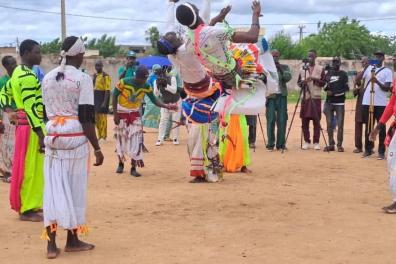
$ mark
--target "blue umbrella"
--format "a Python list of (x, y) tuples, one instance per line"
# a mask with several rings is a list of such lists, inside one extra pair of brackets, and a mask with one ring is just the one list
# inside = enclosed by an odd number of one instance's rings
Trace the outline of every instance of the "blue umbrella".
[(146, 57), (142, 57), (137, 60), (141, 66), (142, 65), (143, 65), (150, 69), (151, 69), (153, 65), (158, 64), (162, 66), (170, 66), (172, 65), (170, 61), (169, 61), (167, 57), (159, 56), (148, 56)]

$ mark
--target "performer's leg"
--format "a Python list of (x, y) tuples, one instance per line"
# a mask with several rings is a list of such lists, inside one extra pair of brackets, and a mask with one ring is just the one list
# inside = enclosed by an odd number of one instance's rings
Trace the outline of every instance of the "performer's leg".
[(209, 124), (191, 124), (190, 122), (189, 127), (188, 143), (187, 143), (190, 160), (190, 176), (197, 178), (200, 178), (200, 180), (205, 179), (204, 163), (203, 148), (202, 135), (205, 131), (209, 130)]
[[(56, 241), (56, 232), (57, 230), (50, 226), (47, 226), (46, 229), (47, 237), (48, 240), (47, 245), (47, 257), (48, 259), (52, 259), (56, 258), (59, 254), (61, 249), (57, 248)], [(56, 223), (52, 226), (56, 227)]]
[(209, 24), (210, 20), (211, 6), (211, 0), (203, 0), (203, 5), (202, 9), (200, 13), (201, 18), (204, 20), (205, 24)]
[(96, 247), (94, 245), (86, 243), (82, 241), (78, 238), (77, 229), (73, 229), (75, 230), (68, 230), (67, 233), (67, 240), (65, 248), (65, 252), (72, 252), (85, 251), (92, 250)]

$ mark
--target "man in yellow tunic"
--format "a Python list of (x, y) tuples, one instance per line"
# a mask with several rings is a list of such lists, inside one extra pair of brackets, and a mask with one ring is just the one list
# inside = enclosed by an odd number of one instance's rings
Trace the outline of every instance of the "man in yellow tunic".
[(152, 89), (148, 83), (146, 82), (149, 75), (148, 69), (144, 66), (139, 66), (134, 77), (126, 77), (121, 79), (113, 91), (112, 103), (114, 112), (114, 122), (116, 126), (115, 132), (116, 136), (116, 147), (119, 160), (119, 164), (116, 173), (123, 173), (124, 169), (124, 164), (127, 154), (131, 159), (131, 169), (130, 174), (135, 177), (141, 176), (141, 174), (137, 172), (136, 167), (144, 167), (143, 156), (144, 145), (143, 142), (143, 134), (142, 123), (140, 115), (140, 109), (145, 96), (146, 95), (156, 106), (172, 110), (177, 110), (177, 106), (170, 104), (165, 104), (155, 97)]
[(107, 136), (107, 115), (109, 111), (109, 102), (110, 94), (111, 78), (107, 73), (103, 71), (103, 62), (98, 60), (95, 64), (95, 68), (97, 72), (93, 75), (94, 93), (95, 117), (95, 121), (98, 134), (98, 140), (106, 140)]

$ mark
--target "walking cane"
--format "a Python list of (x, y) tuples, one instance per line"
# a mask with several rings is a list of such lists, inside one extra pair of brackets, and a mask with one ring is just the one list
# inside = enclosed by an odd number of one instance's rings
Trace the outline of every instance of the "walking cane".
[(261, 130), (263, 137), (263, 141), (264, 139), (265, 146), (267, 146), (267, 144), (263, 128), (260, 116), (260, 114), (257, 114), (257, 115), (259, 122)]

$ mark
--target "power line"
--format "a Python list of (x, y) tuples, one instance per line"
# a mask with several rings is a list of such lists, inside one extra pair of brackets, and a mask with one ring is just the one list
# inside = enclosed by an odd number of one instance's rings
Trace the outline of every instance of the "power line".
[[(79, 17), (84, 18), (100, 19), (104, 20), (123, 21), (139, 22), (148, 23), (167, 23), (164, 21), (158, 20), (136, 19), (116, 17), (97, 16), (91, 15), (87, 15), (70, 13), (66, 13), (67, 16)], [(61, 15), (61, 12), (41, 10), (9, 6), (5, 5), (0, 5), (0, 8), (15, 10), (29, 12), (49, 14), (56, 15)], [(261, 25), (266, 26), (289, 26), (312, 25), (317, 25), (319, 22), (302, 22), (298, 23), (261, 23)], [(389, 16), (391, 17), (373, 18), (361, 19), (353, 18), (356, 20), (363, 22), (381, 21), (390, 20), (396, 20), (396, 16)], [(250, 25), (250, 23), (232, 23), (232, 25), (239, 25), (243, 26)], [(322, 22), (325, 23), (327, 22)]]

